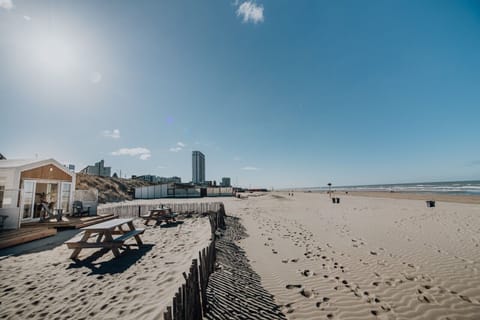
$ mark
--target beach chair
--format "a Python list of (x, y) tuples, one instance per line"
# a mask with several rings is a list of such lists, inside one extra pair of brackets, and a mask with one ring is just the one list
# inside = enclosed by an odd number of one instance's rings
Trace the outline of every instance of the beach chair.
[(73, 206), (73, 216), (83, 216), (83, 214), (86, 214), (88, 217), (90, 214), (90, 207), (84, 207), (82, 202), (77, 200), (78, 201), (74, 201)]
[(40, 218), (40, 222), (44, 222), (54, 218), (58, 220), (56, 221), (61, 221), (61, 215), (56, 215), (53, 208), (54, 204), (53, 202), (49, 203), (41, 203), (40, 206), (41, 210), (40, 208), (41, 215)]

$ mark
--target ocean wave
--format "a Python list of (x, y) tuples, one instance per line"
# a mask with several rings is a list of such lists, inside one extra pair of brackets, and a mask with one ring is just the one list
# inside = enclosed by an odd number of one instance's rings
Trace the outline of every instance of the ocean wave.
[[(368, 192), (366, 191), (407, 192), (441, 193), (472, 195), (480, 195), (480, 181), (470, 181), (460, 182), (456, 181), (454, 182), (417, 183), (407, 184), (372, 185), (342, 186), (336, 187), (332, 185), (332, 190), (343, 191), (361, 191)], [(328, 190), (328, 187), (323, 187), (319, 188), (314, 188), (312, 189), (323, 191)]]

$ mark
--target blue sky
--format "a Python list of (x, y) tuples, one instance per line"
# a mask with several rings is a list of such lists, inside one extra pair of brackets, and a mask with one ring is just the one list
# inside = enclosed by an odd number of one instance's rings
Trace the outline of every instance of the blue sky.
[(213, 1), (34, 1), (0, 0), (0, 152), (10, 158), (53, 157), (62, 162), (76, 164), (77, 169), (102, 159), (115, 170), (127, 174), (179, 175), (185, 181), (191, 180), (191, 150), (201, 150), (206, 156), (206, 179), (217, 180), (228, 175), (241, 186), (289, 187), (361, 184), (480, 179), (480, 3), (476, 1)]

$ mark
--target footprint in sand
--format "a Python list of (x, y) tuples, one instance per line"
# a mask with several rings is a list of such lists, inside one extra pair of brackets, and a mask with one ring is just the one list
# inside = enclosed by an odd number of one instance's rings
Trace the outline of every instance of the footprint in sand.
[(299, 284), (288, 284), (287, 286), (286, 284), (286, 289), (289, 289), (300, 288), (303, 286)]
[(310, 298), (314, 296), (313, 292), (310, 290), (308, 290), (302, 289), (300, 292), (301, 295), (307, 298)]
[(309, 271), (311, 270), (306, 269), (307, 270), (303, 270), (301, 273), (303, 276), (308, 277), (312, 275), (314, 275)]
[(430, 303), (431, 302), (429, 298), (428, 297), (424, 295), (420, 295), (420, 297), (419, 295), (417, 299), (421, 302), (428, 303)]

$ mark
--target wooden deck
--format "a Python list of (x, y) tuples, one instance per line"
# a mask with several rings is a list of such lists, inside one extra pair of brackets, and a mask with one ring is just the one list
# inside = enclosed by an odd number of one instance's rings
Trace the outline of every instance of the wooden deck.
[(41, 227), (45, 228), (68, 229), (76, 229), (85, 227), (94, 224), (100, 223), (105, 221), (110, 220), (116, 217), (114, 214), (103, 215), (82, 217), (63, 217), (61, 222), (59, 222), (54, 219), (50, 219), (49, 221), (41, 222), (29, 222), (21, 224), (21, 228), (26, 228), (35, 227), (33, 228)]
[(28, 228), (21, 228), (17, 230), (8, 230), (0, 232), (0, 249), (1, 249), (36, 240), (51, 236), (56, 234), (57, 232), (56, 228), (36, 227), (30, 227)]
[(0, 249), (9, 247), (40, 239), (54, 235), (57, 233), (57, 229), (70, 229), (81, 228), (106, 221), (110, 220), (116, 217), (113, 213), (107, 215), (84, 217), (63, 217), (62, 221), (58, 222), (54, 219), (44, 222), (34, 222), (22, 223), (20, 229), (16, 230), (6, 230), (0, 232)]

